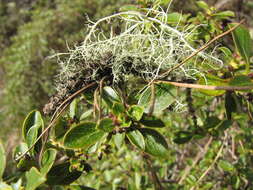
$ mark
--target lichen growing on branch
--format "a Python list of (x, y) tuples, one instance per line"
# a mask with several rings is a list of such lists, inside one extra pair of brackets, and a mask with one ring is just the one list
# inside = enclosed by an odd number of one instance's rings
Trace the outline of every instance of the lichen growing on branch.
[[(84, 41), (81, 45), (69, 50), (68, 59), (60, 61), (61, 69), (56, 81), (57, 94), (51, 98), (50, 103), (45, 106), (44, 113), (52, 113), (61, 102), (76, 91), (91, 82), (95, 81), (99, 81), (106, 76), (110, 78), (113, 85), (126, 80), (126, 76), (131, 75), (137, 76), (147, 80), (154, 80), (158, 78), (161, 72), (171, 69), (197, 50), (192, 47), (186, 40), (187, 35), (192, 31), (186, 30), (180, 31), (176, 27), (172, 27), (167, 24), (167, 14), (163, 11), (155, 11), (155, 17), (148, 16), (154, 11), (152, 9), (146, 14), (138, 12), (121, 12), (101, 19), (94, 23), (90, 22), (88, 29), (88, 33)], [(168, 78), (174, 77), (187, 78), (191, 78), (198, 73), (202, 73), (199, 66), (201, 64), (207, 64), (218, 67), (222, 66), (222, 61), (209, 54), (201, 52), (194, 59), (193, 63), (187, 64), (172, 72)], [(102, 29), (104, 25), (111, 26), (111, 32), (106, 32)], [(117, 31), (120, 24), (120, 32)], [(63, 55), (59, 53), (57, 56)]]

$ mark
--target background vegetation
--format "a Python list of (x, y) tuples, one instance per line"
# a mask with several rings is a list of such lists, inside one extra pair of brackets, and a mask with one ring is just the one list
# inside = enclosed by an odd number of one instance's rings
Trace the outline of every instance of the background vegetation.
[[(197, 48), (230, 28), (228, 23), (237, 22), (246, 18), (243, 28), (238, 33), (234, 33), (223, 38), (211, 45), (209, 49), (215, 49), (219, 44), (217, 56), (225, 62), (221, 70), (213, 70), (208, 67), (198, 67), (206, 74), (209, 85), (252, 86), (252, 42), (250, 38), (252, 34), (253, 3), (249, 0), (203, 1), (188, 0), (180, 1), (159, 0), (155, 1), (143, 0), (136, 1), (124, 0), (56, 0), (52, 1), (38, 0), (8, 0), (0, 0), (0, 131), (0, 135), (3, 142), (7, 158), (7, 166), (3, 175), (3, 180), (12, 185), (12, 189), (23, 186), (27, 189), (33, 189), (39, 186), (40, 189), (52, 188), (57, 189), (89, 189), (88, 187), (98, 189), (229, 189), (252, 189), (253, 170), (252, 165), (252, 125), (253, 99), (252, 90), (227, 92), (219, 91), (191, 90), (166, 86), (180, 102), (171, 101), (171, 96), (157, 85), (156, 90), (162, 93), (155, 95), (159, 104), (166, 105), (162, 113), (153, 115), (158, 127), (147, 129), (139, 129), (132, 125), (133, 131), (140, 131), (141, 135), (132, 134), (122, 137), (119, 133), (113, 134), (113, 130), (103, 131), (103, 125), (100, 130), (109, 134), (106, 140), (102, 139), (99, 147), (92, 150), (76, 150), (76, 145), (71, 146), (66, 136), (67, 131), (61, 127), (78, 125), (82, 121), (90, 121), (97, 122), (85, 111), (91, 108), (93, 103), (88, 94), (74, 101), (71, 106), (57, 124), (59, 131), (55, 131), (46, 145), (48, 157), (53, 157), (52, 161), (41, 165), (38, 157), (41, 147), (37, 146), (30, 153), (30, 157), (21, 159), (16, 167), (11, 151), (22, 139), (26, 144), (18, 145), (18, 152), (24, 152), (35, 141), (27, 138), (29, 129), (34, 125), (38, 126), (37, 133), (49, 122), (49, 117), (41, 117), (38, 111), (29, 112), (36, 109), (42, 112), (43, 107), (56, 92), (55, 85), (56, 76), (60, 69), (57, 57), (51, 58), (49, 56), (80, 46), (87, 34), (87, 28), (88, 18), (93, 21), (120, 11), (136, 10), (153, 7), (157, 9), (161, 6), (165, 9), (170, 4), (168, 24), (181, 30), (186, 26), (192, 28), (197, 25), (201, 25), (190, 37), (192, 46)], [(115, 99), (113, 91), (121, 96), (119, 88), (108, 90), (107, 97), (103, 97), (105, 114), (111, 112), (117, 117), (128, 118), (137, 125), (142, 125), (146, 115), (135, 105), (141, 100), (136, 92), (143, 87), (143, 81), (138, 81), (135, 85), (126, 87), (129, 91), (127, 102), (129, 107), (125, 106), (124, 110), (120, 109), (121, 114), (114, 110), (113, 105), (121, 105), (122, 101)], [(160, 141), (158, 151), (143, 148), (139, 142), (144, 138), (146, 147), (149, 147), (147, 139), (151, 138), (149, 130), (153, 130), (152, 134), (158, 134), (158, 138), (165, 139), (165, 143)], [(205, 84), (203, 78), (198, 75), (195, 80), (177, 77), (171, 80), (189, 83)], [(58, 166), (66, 175), (61, 177), (60, 182), (53, 184), (55, 171), (57, 175)], [(35, 176), (41, 180), (32, 185), (28, 179)], [(60, 156), (66, 158), (61, 166), (57, 165)], [(128, 121), (123, 120), (121, 124), (128, 128)], [(74, 183), (70, 186), (63, 181), (67, 179)], [(102, 25), (103, 30), (110, 32), (109, 27)], [(163, 93), (170, 99), (162, 99)], [(81, 105), (82, 101), (87, 101), (85, 106)], [(165, 159), (163, 149), (167, 149)], [(9, 188), (0, 185), (0, 189)], [(38, 120), (31, 120), (35, 115)], [(180, 109), (174, 111), (178, 104)], [(65, 134), (64, 141), (60, 138)], [(237, 36), (243, 36), (241, 41)], [(0, 146), (0, 156), (3, 151)], [(0, 166), (0, 178), (2, 173)], [(158, 125), (162, 123), (163, 127)], [(193, 63), (192, 59), (189, 64)]]

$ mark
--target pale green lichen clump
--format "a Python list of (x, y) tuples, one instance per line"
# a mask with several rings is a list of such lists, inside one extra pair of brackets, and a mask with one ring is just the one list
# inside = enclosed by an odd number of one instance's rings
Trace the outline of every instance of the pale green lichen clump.
[[(94, 23), (90, 22), (87, 35), (82, 45), (68, 51), (68, 59), (60, 62), (61, 70), (57, 78), (57, 88), (58, 94), (50, 99), (51, 104), (45, 112), (51, 112), (67, 97), (71, 94), (92, 81), (99, 81), (105, 76), (110, 76), (114, 84), (126, 80), (126, 76), (132, 74), (141, 77), (146, 80), (154, 80), (158, 78), (160, 73), (169, 69), (178, 64), (188, 56), (197, 51), (187, 42), (186, 37), (190, 32), (180, 31), (172, 27), (167, 24), (167, 14), (163, 11), (160, 12), (156, 11), (156, 17), (151, 17), (147, 16), (154, 10), (150, 10), (146, 15), (139, 12), (122, 12), (101, 19)], [(207, 64), (220, 67), (222, 65), (222, 61), (209, 54), (201, 52), (196, 56), (194, 64), (187, 64), (172, 72), (169, 77), (176, 76), (182, 78), (193, 78), (194, 75), (203, 73), (199, 69), (198, 64)], [(111, 27), (111, 33), (105, 32), (102, 29), (104, 25)], [(118, 25), (120, 25), (120, 31), (117, 35)]]

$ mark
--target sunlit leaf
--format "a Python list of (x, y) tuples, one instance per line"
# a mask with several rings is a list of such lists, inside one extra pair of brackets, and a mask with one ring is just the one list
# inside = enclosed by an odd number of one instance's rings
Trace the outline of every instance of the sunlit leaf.
[(55, 149), (49, 148), (51, 149), (47, 149), (44, 153), (41, 161), (41, 170), (40, 170), (43, 175), (44, 175), (50, 170), (54, 163), (56, 157), (57, 151)]
[[(226, 86), (228, 85), (227, 81), (219, 78), (213, 75), (208, 74), (208, 75), (205, 76), (205, 78), (203, 77), (200, 78), (198, 82), (198, 84), (204, 85), (219, 86)], [(223, 90), (210, 90), (200, 89), (197, 91), (201, 91), (200, 92), (210, 96), (219, 96), (224, 94), (226, 92)]]
[(141, 119), (144, 112), (143, 108), (141, 106), (133, 105), (129, 108), (128, 113), (128, 115), (133, 119), (136, 121), (139, 121)]
[(125, 133), (118, 133), (114, 135), (113, 136), (113, 140), (117, 148), (120, 149), (124, 141), (125, 137)]
[[(168, 84), (162, 83), (155, 85), (155, 98), (154, 113), (158, 113), (164, 110), (170, 106), (175, 100), (176, 94), (176, 88), (173, 86)], [(149, 112), (151, 104), (151, 88), (149, 87), (147, 87), (145, 91), (142, 93), (138, 102), (138, 106), (139, 105), (144, 107), (144, 112), (147, 113)]]
[(32, 167), (26, 174), (27, 183), (26, 186), (26, 190), (34, 190), (38, 187), (47, 180), (46, 179), (35, 167)]
[(139, 130), (132, 130), (134, 131), (130, 131), (126, 133), (126, 135), (131, 143), (139, 148), (143, 150), (145, 149), (145, 143), (144, 138), (142, 134)]
[(72, 119), (76, 116), (77, 110), (77, 101), (78, 103), (77, 99), (75, 99), (71, 102), (70, 107), (69, 114)]
[(74, 127), (69, 130), (66, 134), (64, 138), (64, 146), (67, 148), (87, 148), (92, 145), (96, 143), (98, 141), (103, 137), (105, 133), (103, 131), (96, 129), (96, 124), (91, 122), (84, 122), (86, 123), (81, 123)]
[(223, 169), (223, 170), (227, 172), (231, 172), (235, 169), (233, 165), (227, 161), (223, 160), (220, 160), (218, 164), (219, 167)]
[(26, 140), (27, 136), (27, 134), (30, 128), (36, 126), (36, 128), (42, 128), (43, 130), (44, 126), (44, 123), (41, 115), (39, 111), (33, 110), (35, 111), (30, 112), (25, 119), (23, 124), (22, 131), (23, 138)]

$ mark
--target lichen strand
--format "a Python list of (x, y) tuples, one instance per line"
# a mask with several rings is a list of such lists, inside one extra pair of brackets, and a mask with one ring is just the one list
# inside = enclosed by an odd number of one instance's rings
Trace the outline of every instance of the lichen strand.
[[(86, 85), (94, 81), (100, 81), (103, 77), (107, 76), (114, 85), (120, 82), (126, 82), (127, 78), (126, 76), (130, 74), (140, 77), (146, 80), (153, 80), (158, 78), (160, 73), (174, 67), (191, 54), (197, 50), (190, 46), (186, 39), (189, 32), (180, 31), (166, 24), (167, 15), (164, 11), (158, 12), (156, 10), (158, 19), (136, 12), (129, 12), (119, 13), (101, 19), (90, 25), (87, 36), (82, 45), (76, 47), (68, 52), (68, 60), (60, 61), (61, 71), (57, 77), (56, 84), (57, 94), (51, 98), (49, 103), (44, 107), (44, 114), (50, 114), (69, 96)], [(213, 67), (218, 65), (218, 69), (222, 65), (222, 61), (215, 57), (206, 53), (201, 52), (195, 57), (195, 61), (190, 64), (186, 64), (178, 69), (170, 73), (168, 77), (187, 78), (193, 78), (197, 74), (203, 74), (200, 65), (207, 64)], [(122, 27), (120, 34), (116, 35), (113, 33), (104, 32), (101, 27), (102, 22), (112, 26), (112, 31), (116, 30), (113, 27), (116, 23), (120, 23)]]

